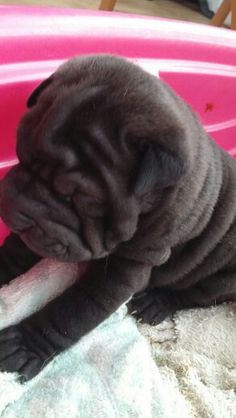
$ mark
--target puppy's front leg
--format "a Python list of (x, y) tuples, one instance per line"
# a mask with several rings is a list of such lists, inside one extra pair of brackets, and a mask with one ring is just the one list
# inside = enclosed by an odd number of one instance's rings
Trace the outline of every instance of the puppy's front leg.
[(148, 289), (143, 292), (139, 293), (133, 297), (129, 304), (129, 310), (133, 313), (135, 317), (141, 321), (152, 325), (156, 325), (161, 322), (167, 317), (173, 314), (178, 310), (202, 307), (208, 307), (212, 305), (216, 305), (228, 301), (236, 301), (236, 273), (232, 270), (226, 270), (200, 281), (194, 286), (186, 289), (170, 288), (158, 288)]
[(24, 273), (36, 264), (41, 258), (41, 257), (32, 252), (23, 242), (19, 236), (11, 232), (10, 234), (5, 240), (3, 244), (0, 248), (0, 287), (4, 285), (4, 284), (8, 284), (11, 280)]
[(92, 263), (91, 268), (79, 282), (45, 307), (42, 311), (38, 312), (18, 325), (0, 332), (0, 366), (2, 370), (11, 371), (18, 371), (23, 378), (27, 380), (34, 376), (57, 354), (73, 345), (81, 337), (90, 331), (103, 321), (133, 294), (145, 287), (149, 279), (150, 273), (150, 267), (139, 263), (123, 259), (112, 255), (107, 259), (97, 261)]

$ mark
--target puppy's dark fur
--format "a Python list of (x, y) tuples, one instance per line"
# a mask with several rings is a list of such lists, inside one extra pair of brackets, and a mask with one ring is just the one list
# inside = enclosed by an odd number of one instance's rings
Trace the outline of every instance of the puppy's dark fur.
[(0, 210), (2, 218), (13, 232), (1, 249), (1, 285), (30, 267), (41, 257), (52, 257), (59, 260), (77, 262), (93, 260), (84, 278), (41, 311), (18, 325), (0, 333), (0, 363), (5, 370), (17, 370), (26, 380), (35, 375), (49, 358), (67, 348), (96, 326), (131, 297), (135, 295), (129, 305), (131, 312), (144, 321), (155, 324), (178, 309), (209, 305), (235, 299), (236, 291), (235, 265), (236, 241), (236, 162), (209, 139), (192, 110), (162, 82), (126, 61), (112, 56), (78, 57), (65, 64), (34, 91), (28, 101), (29, 110), (20, 123), (17, 141), (18, 165), (10, 171), (1, 184)]

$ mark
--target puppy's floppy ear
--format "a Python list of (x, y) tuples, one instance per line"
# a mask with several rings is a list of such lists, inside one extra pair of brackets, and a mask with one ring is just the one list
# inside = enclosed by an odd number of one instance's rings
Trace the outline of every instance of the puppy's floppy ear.
[(30, 108), (34, 106), (37, 102), (38, 98), (44, 89), (46, 88), (52, 83), (53, 79), (53, 75), (50, 76), (50, 77), (46, 79), (42, 82), (41, 82), (39, 86), (36, 87), (30, 96), (27, 101), (27, 107)]
[(186, 162), (182, 158), (161, 146), (154, 144), (148, 145), (143, 154), (140, 165), (139, 164), (138, 174), (135, 185), (134, 192), (137, 197), (142, 197), (150, 192), (155, 189), (163, 189), (167, 187), (175, 185), (179, 180), (187, 171), (187, 166)]

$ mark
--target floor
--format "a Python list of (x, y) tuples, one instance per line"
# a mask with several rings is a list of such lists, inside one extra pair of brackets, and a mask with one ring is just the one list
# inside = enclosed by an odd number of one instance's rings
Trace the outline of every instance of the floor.
[[(209, 20), (202, 15), (198, 10), (198, 7), (188, 0), (118, 0), (116, 4), (115, 11), (138, 14), (156, 16), (177, 19), (208, 24)], [(0, 4), (23, 4), (66, 7), (89, 9), (98, 9), (100, 1), (98, 0), (19, 0), (0, 0)]]

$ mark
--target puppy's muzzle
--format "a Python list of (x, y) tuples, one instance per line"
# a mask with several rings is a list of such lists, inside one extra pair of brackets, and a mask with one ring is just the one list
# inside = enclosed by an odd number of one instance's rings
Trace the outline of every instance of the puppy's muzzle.
[(78, 216), (71, 210), (66, 198), (62, 200), (56, 198), (47, 186), (33, 177), (24, 167), (18, 165), (12, 169), (1, 183), (0, 204), (0, 212), (3, 220), (10, 229), (21, 236), (23, 240), (33, 251), (42, 256), (55, 258), (61, 261), (65, 261), (76, 262), (88, 260), (92, 257), (91, 252), (83, 242), (81, 236), (80, 224)]

